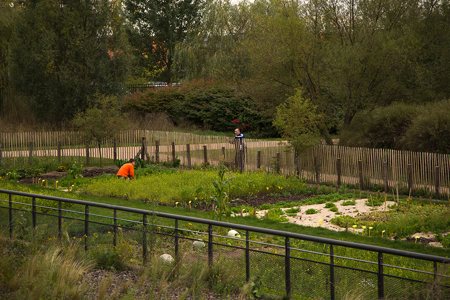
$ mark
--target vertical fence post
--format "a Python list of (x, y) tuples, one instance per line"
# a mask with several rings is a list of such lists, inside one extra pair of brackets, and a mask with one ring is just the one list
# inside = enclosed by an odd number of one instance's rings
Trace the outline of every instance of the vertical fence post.
[(60, 201), (58, 201), (58, 238), (61, 242), (62, 236), (62, 202)]
[(336, 161), (337, 180), (337, 187), (339, 188), (341, 185), (342, 167), (341, 164), (341, 159), (339, 156)]
[(358, 160), (358, 167), (359, 183), (360, 189), (363, 190), (364, 188), (364, 183), (363, 172), (362, 161), (360, 160)]
[(221, 148), (222, 152), (222, 157), (224, 162), (226, 158), (225, 152), (226, 154), (225, 149), (225, 147), (223, 147)]
[(439, 198), (440, 194), (440, 167), (441, 166), (437, 165), (435, 167), (435, 193), (437, 198)]
[(61, 142), (58, 141), (57, 146), (57, 158), (59, 163), (61, 163)]
[(412, 168), (412, 164), (408, 164), (407, 167), (407, 175), (408, 187), (409, 195), (411, 195), (413, 187), (413, 179)]
[(9, 209), (8, 209), (9, 227), (9, 234), (11, 240), (13, 236), (13, 217), (12, 200), (12, 194), (9, 194), (8, 197), (8, 204)]
[(176, 155), (175, 142), (172, 142), (172, 161), (174, 165), (176, 160)]
[(88, 143), (86, 146), (86, 165), (89, 165), (90, 159), (90, 149)]
[(186, 144), (186, 150), (187, 160), (187, 164), (188, 168), (191, 168), (191, 159), (190, 144)]
[(335, 274), (334, 255), (334, 249), (332, 244), (330, 244), (330, 299), (333, 300), (335, 299)]
[(387, 193), (388, 191), (388, 174), (387, 161), (383, 161), (383, 174), (384, 188), (384, 192)]
[(209, 224), (208, 227), (208, 265), (211, 269), (213, 262), (213, 228), (211, 224)]
[(246, 245), (245, 252), (246, 270), (246, 282), (249, 282), (250, 280), (250, 255), (249, 238), (249, 232), (250, 231), (246, 230)]
[(113, 159), (115, 163), (117, 160), (117, 142), (115, 138), (113, 140)]
[(175, 257), (178, 262), (179, 259), (179, 232), (178, 227), (179, 229), (178, 219), (175, 219), (175, 233), (174, 237), (175, 249)]
[(285, 289), (287, 298), (290, 299), (291, 295), (291, 275), (290, 256), (290, 242), (289, 237), (285, 237)]
[(89, 206), (87, 205), (85, 205), (85, 216), (84, 233), (84, 242), (85, 240), (84, 247), (85, 251), (89, 250), (88, 249), (88, 245), (89, 227)]
[(297, 177), (300, 178), (301, 176), (301, 160), (300, 153), (297, 152), (299, 151), (295, 151), (295, 169), (296, 167), (295, 172)]
[(147, 260), (147, 223), (147, 216), (144, 212), (143, 217), (143, 226), (142, 239), (143, 257), (143, 263), (146, 264)]
[(261, 152), (259, 149), (257, 152), (257, 155), (256, 168), (259, 169), (261, 168)]
[(114, 221), (113, 230), (113, 245), (116, 246), (117, 246), (117, 235), (118, 231), (117, 220), (117, 211), (118, 210), (114, 209), (113, 214), (113, 223)]
[(318, 156), (314, 156), (313, 160), (314, 162), (315, 176), (316, 184), (320, 184), (320, 172), (319, 163), (317, 157)]
[(143, 161), (145, 160), (146, 148), (146, 138), (144, 137), (142, 137), (141, 144), (141, 160)]
[(207, 146), (205, 145), (203, 145), (203, 150), (204, 164), (207, 165), (208, 163), (207, 148)]
[(155, 140), (155, 159), (156, 163), (159, 163), (159, 151), (160, 143), (158, 139), (156, 142)]
[(244, 169), (245, 159), (244, 146), (243, 141), (241, 138), (239, 141), (239, 169), (240, 173), (242, 173)]
[(281, 153), (277, 152), (276, 155), (275, 170), (278, 175), (281, 171)]
[(384, 297), (384, 284), (383, 265), (383, 254), (382, 252), (378, 252), (378, 297), (379, 299), (383, 299)]
[(34, 197), (32, 197), (32, 226), (34, 230), (36, 227), (36, 198)]
[(31, 142), (29, 142), (29, 150), (28, 161), (30, 165), (32, 163), (33, 149), (33, 143)]

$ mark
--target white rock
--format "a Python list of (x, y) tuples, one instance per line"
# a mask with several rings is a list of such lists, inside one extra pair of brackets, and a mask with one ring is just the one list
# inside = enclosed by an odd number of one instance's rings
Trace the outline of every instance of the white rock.
[(160, 257), (161, 261), (163, 261), (165, 263), (172, 263), (174, 262), (174, 258), (169, 254), (162, 254)]
[(204, 242), (202, 241), (194, 241), (193, 243), (193, 247), (196, 249), (200, 249), (205, 247), (206, 246)]
[(227, 234), (228, 237), (235, 237), (240, 238), (240, 234), (235, 230), (229, 230)]

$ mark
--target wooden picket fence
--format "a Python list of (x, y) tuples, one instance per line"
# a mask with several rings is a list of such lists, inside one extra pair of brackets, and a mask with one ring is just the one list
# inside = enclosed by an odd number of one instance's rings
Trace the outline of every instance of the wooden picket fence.
[[(245, 170), (250, 171), (260, 170), (298, 176), (309, 182), (339, 185), (349, 185), (363, 189), (373, 189), (391, 192), (414, 193), (448, 199), (450, 195), (450, 155), (444, 154), (365, 148), (323, 145), (318, 145), (297, 156), (287, 142), (246, 139), (245, 160)], [(144, 152), (143, 158), (158, 162), (171, 161), (178, 158), (183, 166), (191, 166), (203, 164), (218, 164), (223, 161), (229, 166), (234, 166), (236, 162), (236, 149), (234, 144), (230, 142), (230, 137), (220, 136), (207, 136), (189, 133), (140, 130), (121, 131), (114, 140), (102, 141), (101, 152), (103, 158), (126, 160)], [(80, 132), (23, 132), (21, 133), (0, 133), (0, 164), (2, 159), (42, 157), (56, 157), (60, 160), (70, 157), (82, 157), (89, 165), (89, 159), (101, 157), (96, 144), (86, 145)]]

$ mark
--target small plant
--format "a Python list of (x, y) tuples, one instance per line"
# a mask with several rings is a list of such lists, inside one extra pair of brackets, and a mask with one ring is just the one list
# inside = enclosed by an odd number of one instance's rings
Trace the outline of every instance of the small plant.
[(279, 208), (274, 208), (268, 210), (265, 216), (265, 219), (274, 221), (279, 222), (283, 222), (287, 221), (287, 219), (284, 215), (284, 212)]
[(296, 216), (298, 212), (299, 213), (300, 212), (300, 208), (288, 208), (290, 209), (285, 210), (286, 215), (291, 216)]
[(221, 165), (219, 169), (218, 175), (218, 179), (213, 181), (213, 185), (214, 189), (211, 198), (213, 202), (213, 209), (216, 216), (220, 219), (224, 215), (229, 216), (231, 212), (230, 208), (229, 187), (229, 179), (225, 178), (225, 174), (227, 170), (225, 166)]
[(304, 212), (308, 215), (315, 214), (319, 212), (319, 210), (311, 208), (307, 210)]
[(75, 179), (80, 178), (82, 177), (83, 167), (82, 163), (74, 162), (72, 164), (67, 171), (67, 177), (71, 179)]
[(367, 199), (366, 201), (366, 205), (369, 206), (373, 207), (375, 206), (379, 206), (383, 205), (384, 201), (383, 199), (376, 197), (369, 197), (368, 201)]
[(349, 206), (356, 205), (356, 201), (352, 199), (351, 200), (347, 200), (343, 201), (341, 205), (344, 206)]
[(338, 212), (338, 208), (335, 206), (328, 209), (332, 212), (338, 213), (336, 212)]
[(328, 202), (325, 204), (325, 208), (332, 208), (337, 206), (332, 202)]

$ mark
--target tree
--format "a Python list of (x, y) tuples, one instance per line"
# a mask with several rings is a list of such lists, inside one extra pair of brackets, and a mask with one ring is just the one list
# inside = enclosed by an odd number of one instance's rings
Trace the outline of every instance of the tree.
[(48, 0), (37, 0), (23, 3), (23, 12), (17, 21), (13, 39), (11, 54), (11, 79), (17, 91), (29, 98), (33, 109), (41, 121), (61, 123), (70, 119), (77, 113), (89, 107), (89, 99), (93, 99), (93, 95), (99, 93), (112, 95), (121, 93), (127, 70), (127, 49), (125, 33), (122, 26), (121, 1), (97, 0), (78, 0), (70, 1)]
[(98, 147), (100, 156), (100, 160), (102, 160), (101, 145), (104, 141), (114, 138), (125, 125), (120, 110), (120, 106), (117, 97), (113, 96), (103, 96), (96, 96), (94, 105), (83, 112), (77, 114), (73, 120), (73, 123), (75, 127), (84, 133), (85, 140), (88, 144), (93, 141)]
[(298, 89), (294, 95), (288, 98), (286, 102), (280, 105), (276, 109), (276, 115), (273, 123), (280, 131), (282, 136), (288, 139), (298, 154), (309, 148), (320, 142), (321, 123), (323, 122), (323, 116), (317, 112), (317, 107), (309, 100), (304, 98), (300, 89)]
[(137, 56), (141, 63), (146, 65), (147, 68), (151, 68), (153, 72), (158, 70), (162, 71), (160, 77), (170, 83), (174, 76), (172, 68), (177, 43), (184, 41), (189, 28), (197, 26), (199, 21), (204, 0), (125, 0), (125, 3), (130, 23), (130, 33), (132, 37), (132, 41)]

